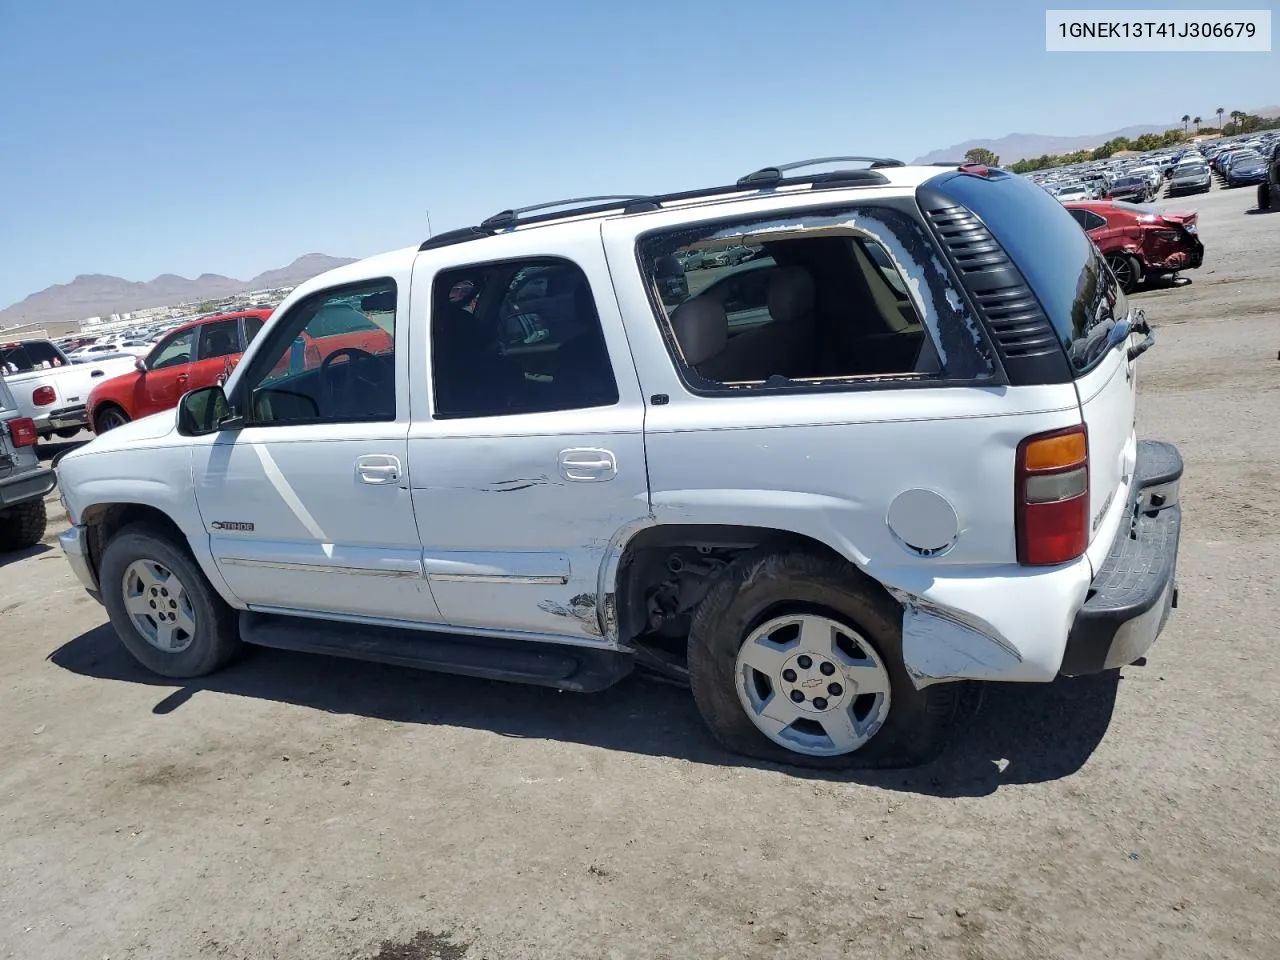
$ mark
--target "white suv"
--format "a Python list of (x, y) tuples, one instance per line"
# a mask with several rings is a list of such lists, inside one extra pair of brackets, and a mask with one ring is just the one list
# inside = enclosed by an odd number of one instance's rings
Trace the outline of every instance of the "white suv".
[[(611, 197), (519, 210), (330, 272), (299, 286), (275, 312), (225, 386), (190, 392), (178, 408), (111, 431), (60, 461), (61, 486), (73, 527), (61, 539), (70, 563), (106, 608), (123, 643), (144, 665), (165, 676), (195, 676), (221, 667), (245, 642), (593, 692), (642, 665), (687, 680), (708, 726), (725, 747), (756, 756), (819, 766), (918, 763), (940, 748), (956, 711), (958, 680), (1039, 682), (1131, 664), (1151, 646), (1175, 603), (1181, 461), (1174, 447), (1135, 439), (1135, 360), (1153, 341), (1096, 249), (1059, 202), (1025, 179), (994, 168), (905, 166), (892, 160), (813, 173), (831, 160), (761, 169), (723, 187), (662, 196)], [(328, 348), (320, 320), (336, 306), (363, 313), (389, 333), (387, 349)], [(669, 295), (671, 263), (692, 264), (683, 298)]]

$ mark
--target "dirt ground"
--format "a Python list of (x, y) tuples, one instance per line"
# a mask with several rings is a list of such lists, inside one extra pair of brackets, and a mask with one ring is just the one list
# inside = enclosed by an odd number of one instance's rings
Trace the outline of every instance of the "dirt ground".
[(1215, 192), (1165, 204), (1199, 210), (1208, 259), (1187, 285), (1138, 294), (1159, 339), (1140, 364), (1142, 434), (1179, 443), (1186, 460), (1180, 606), (1145, 667), (1043, 687), (993, 687), (943, 760), (915, 771), (832, 777), (757, 766), (719, 752), (704, 732), (686, 692), (636, 677), (602, 695), (580, 696), (269, 651), (254, 652), (226, 672), (184, 687), (157, 681), (131, 663), (53, 544), (0, 562), (0, 959), (278, 958), (282, 960), (579, 958), (916, 957), (999, 960), (1280, 957), (1280, 727), (1274, 722), (1280, 695), (1280, 515), (1273, 509), (1280, 452), (1280, 215), (1253, 214), (1253, 189)]

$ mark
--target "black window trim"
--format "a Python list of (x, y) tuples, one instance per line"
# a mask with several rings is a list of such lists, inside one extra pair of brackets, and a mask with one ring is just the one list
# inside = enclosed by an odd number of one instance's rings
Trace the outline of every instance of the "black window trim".
[[(760, 381), (721, 383), (702, 378), (685, 363), (669, 319), (670, 312), (657, 296), (642, 248), (649, 239), (694, 228), (708, 231), (753, 220), (813, 219), (857, 213), (861, 210), (890, 209), (915, 221), (932, 250), (936, 250), (936, 241), (913, 200), (883, 197), (834, 204), (790, 207), (751, 214), (725, 215), (699, 222), (651, 229), (635, 237), (634, 257), (655, 322), (667, 348), (669, 358), (684, 390), (693, 397), (714, 398), (747, 394), (758, 396), (787, 396), (902, 389), (934, 389), (964, 387), (999, 387), (1008, 385), (999, 354), (984, 325), (970, 307), (972, 319), (978, 331), (978, 348), (989, 361), (991, 373), (986, 377), (966, 377), (911, 373), (897, 374), (865, 374), (772, 384)], [(925, 336), (933, 338), (928, 323), (920, 317)], [(875, 237), (851, 228), (850, 235)]]
[[(396, 395), (396, 412), (391, 418), (349, 417), (325, 417), (293, 419), (285, 421), (255, 421), (249, 415), (250, 405), (246, 403), (245, 393), (284, 356), (274, 353), (276, 341), (283, 341), (283, 335), (279, 331), (285, 328), (289, 317), (318, 298), (328, 298), (341, 291), (366, 289), (372, 287), (390, 286), (396, 298), (396, 332), (400, 326), (401, 302), (398, 283), (390, 276), (370, 278), (339, 284), (312, 292), (291, 305), (286, 312), (273, 311), (265, 321), (258, 338), (263, 345), (257, 348), (247, 364), (240, 363), (244, 369), (228, 402), (234, 412), (244, 412), (246, 428), (267, 428), (365, 423), (393, 423), (398, 421), (401, 414), (398, 385), (393, 383)], [(395, 353), (398, 333), (392, 333), (393, 351)]]
[[(480, 420), (521, 417), (541, 417), (547, 415), (616, 408), (624, 401), (613, 350), (609, 349), (603, 318), (600, 313), (600, 298), (596, 288), (583, 265), (573, 258), (562, 253), (546, 253), (510, 256), (442, 266), (434, 272), (428, 297), (427, 363), (430, 380), (429, 401), (429, 417), (435, 421)], [(546, 410), (517, 411), (493, 413), (440, 413), (436, 390), (434, 330), (435, 326), (434, 308), (442, 277), (468, 271), (482, 272), (499, 268), (515, 268), (506, 281), (506, 287), (501, 290), (490, 290), (486, 284), (479, 293), (478, 308), (487, 303), (486, 292), (492, 298), (500, 293), (504, 298), (519, 271), (530, 265), (553, 265), (557, 262), (567, 264), (577, 269), (587, 284), (595, 310), (600, 334), (605, 343), (610, 370), (618, 397), (613, 403)], [(500, 299), (495, 310), (501, 310)]]

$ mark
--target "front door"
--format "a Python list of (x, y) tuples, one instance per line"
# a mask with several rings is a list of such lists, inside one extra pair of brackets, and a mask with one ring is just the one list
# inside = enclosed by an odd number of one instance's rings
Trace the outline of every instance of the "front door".
[[(193, 463), (197, 502), (216, 564), (231, 590), (252, 609), (273, 612), (432, 623), (440, 618), (424, 574), (407, 473), (407, 330), (396, 330), (397, 295), (407, 296), (408, 268), (404, 276), (326, 290), (293, 304), (256, 339), (253, 348), (228, 385), (231, 402), (247, 419), (243, 428), (214, 435), (195, 448)], [(295, 343), (325, 340), (309, 322), (335, 302), (375, 311), (388, 336), (378, 353), (352, 348), (333, 351), (295, 349)]]
[(174, 407), (187, 390), (198, 328), (193, 326), (176, 332), (160, 342), (149, 355), (146, 363), (147, 369), (141, 376), (140, 390), (143, 401), (134, 415), (134, 419)]
[(414, 416), (408, 439), (409, 476), (427, 576), (447, 623), (507, 632), (551, 635), (583, 643), (601, 642), (599, 575), (612, 536), (650, 513), (643, 435), (644, 407), (600, 246), (574, 251), (574, 258), (551, 256), (483, 263), (437, 273), (421, 259), (415, 271), (414, 329), (430, 332), (430, 350), (415, 346), (415, 361), (423, 364), (412, 380), (431, 387), (413, 392)]
[(240, 322), (238, 318), (208, 322), (200, 327), (196, 346), (195, 359), (188, 372), (187, 391), (214, 385), (224, 373), (229, 373), (241, 354), (240, 331)]

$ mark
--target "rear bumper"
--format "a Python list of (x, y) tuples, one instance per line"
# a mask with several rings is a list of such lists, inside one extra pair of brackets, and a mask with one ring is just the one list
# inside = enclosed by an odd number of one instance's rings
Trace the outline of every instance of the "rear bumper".
[(85, 426), (88, 422), (86, 405), (81, 404), (50, 410), (47, 414), (36, 419), (37, 430), (43, 431)]
[(0, 508), (15, 506), (28, 501), (41, 498), (52, 490), (56, 483), (56, 475), (52, 469), (42, 468), (0, 480)]
[(1183, 465), (1176, 447), (1165, 443), (1142, 441), (1138, 446), (1134, 478), (1134, 495), (1128, 523), (1122, 524), (1109, 553), (1092, 580), (1088, 597), (1074, 618), (1062, 660), (1060, 675), (1073, 676), (1095, 673), (1133, 663), (1152, 646), (1177, 602), (1176, 570), (1181, 518), (1178, 494)]

